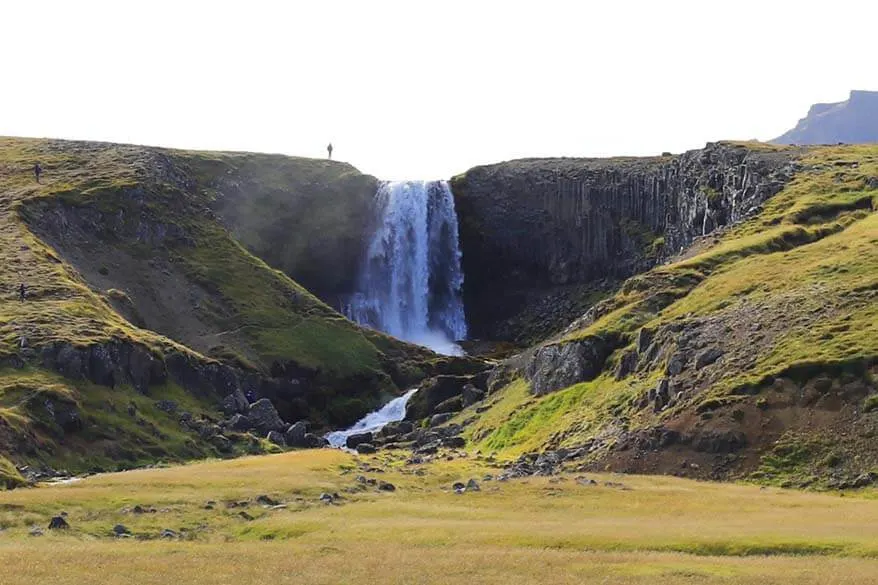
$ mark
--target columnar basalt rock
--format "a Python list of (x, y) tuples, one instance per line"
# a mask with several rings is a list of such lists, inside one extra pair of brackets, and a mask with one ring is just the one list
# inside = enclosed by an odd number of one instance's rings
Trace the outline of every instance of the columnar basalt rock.
[[(800, 150), (763, 148), (733, 143), (712, 143), (701, 149), (674, 156), (603, 159), (528, 159), (477, 167), (451, 181), (458, 209), (465, 278), (465, 301), (472, 336), (498, 339), (508, 335), (502, 322), (538, 305), (556, 291), (589, 286), (603, 279), (620, 279), (647, 269), (680, 252), (697, 237), (756, 213), (763, 202), (781, 190), (793, 175)], [(577, 313), (558, 315), (555, 321), (564, 325), (583, 312), (572, 306)], [(539, 312), (545, 321), (545, 306)]]

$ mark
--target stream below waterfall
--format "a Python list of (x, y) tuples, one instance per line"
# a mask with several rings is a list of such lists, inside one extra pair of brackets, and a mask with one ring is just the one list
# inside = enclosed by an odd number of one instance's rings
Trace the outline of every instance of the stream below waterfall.
[(332, 447), (344, 448), (348, 437), (354, 434), (369, 432), (377, 432), (387, 424), (391, 422), (401, 421), (405, 417), (408, 400), (419, 389), (415, 388), (408, 391), (403, 395), (391, 400), (379, 409), (368, 414), (348, 429), (328, 433), (325, 437)]

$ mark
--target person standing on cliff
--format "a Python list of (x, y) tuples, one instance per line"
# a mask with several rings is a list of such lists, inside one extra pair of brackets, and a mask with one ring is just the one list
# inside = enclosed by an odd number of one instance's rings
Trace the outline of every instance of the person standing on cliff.
[(19, 297), (21, 302), (24, 302), (26, 298), (26, 285), (22, 282), (19, 287)]
[(329, 161), (330, 160), (332, 159), (333, 146), (331, 142), (330, 142), (327, 147)]
[(39, 162), (37, 162), (34, 167), (33, 170), (35, 177), (37, 183), (40, 183), (40, 177), (42, 172), (42, 168)]

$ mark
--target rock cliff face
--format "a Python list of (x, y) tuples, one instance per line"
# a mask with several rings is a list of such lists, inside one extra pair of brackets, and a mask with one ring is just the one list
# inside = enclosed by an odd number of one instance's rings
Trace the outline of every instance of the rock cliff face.
[[(717, 143), (677, 156), (604, 159), (529, 159), (477, 167), (452, 180), (460, 222), (467, 314), (472, 336), (531, 342), (562, 327), (583, 310), (582, 303), (552, 301), (555, 295), (584, 298), (593, 292), (600, 281), (617, 280), (644, 270), (679, 252), (696, 238), (757, 212), (764, 201), (779, 191), (792, 176), (799, 151), (772, 149), (757, 144)], [(540, 327), (528, 328), (522, 315), (539, 307)], [(514, 322), (519, 333), (512, 331), (509, 322)]]
[(276, 155), (256, 154), (218, 156), (200, 153), (175, 153), (179, 162), (185, 162), (213, 196), (212, 207), (232, 233), (249, 251), (285, 273), (331, 305), (338, 307), (338, 298), (352, 292), (362, 254), (371, 230), (372, 204), (378, 184), (377, 178), (363, 174), (347, 163)]
[(794, 128), (772, 141), (779, 144), (832, 144), (841, 143), (852, 144), (878, 142), (878, 91), (860, 91), (854, 90), (847, 101), (835, 103), (821, 103), (813, 105), (805, 118), (801, 119)]
[[(346, 225), (369, 223), (356, 215), (359, 200), (368, 209), (372, 180), (345, 164), (244, 153), (208, 153), (111, 144), (0, 137), (0, 278), (9, 294), (0, 295), (0, 450), (0, 464), (38, 465), (77, 471), (146, 464), (162, 457), (183, 459), (215, 454), (248, 452), (282, 421), (310, 420), (315, 430), (349, 425), (403, 389), (458, 365), (459, 358), (438, 359), (433, 353), (352, 324), (290, 278), (253, 255), (229, 232), (240, 228), (254, 250), (293, 214), (270, 262), (291, 261), (289, 272), (312, 270), (329, 291), (355, 272), (345, 268), (345, 257), (358, 261), (361, 249), (356, 230), (346, 244)], [(242, 418), (223, 422), (217, 408), (231, 395), (242, 395), (263, 405), (255, 412), (235, 410)], [(31, 176), (33, 160), (45, 169), (39, 184)], [(254, 436), (233, 441), (233, 435), (253, 430)], [(260, 211), (267, 221), (248, 223)], [(245, 193), (253, 192), (257, 203), (248, 203)], [(288, 439), (275, 435), (271, 442), (282, 444)], [(9, 483), (9, 473), (2, 472), (0, 483)], [(227, 422), (228, 436), (217, 429)]]

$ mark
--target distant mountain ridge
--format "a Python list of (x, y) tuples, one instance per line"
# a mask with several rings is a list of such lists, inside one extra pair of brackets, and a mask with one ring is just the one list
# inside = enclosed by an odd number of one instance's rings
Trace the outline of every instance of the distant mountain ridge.
[(852, 144), (878, 142), (878, 91), (852, 90), (848, 100), (836, 103), (820, 103), (812, 105), (806, 117), (801, 119), (796, 127), (770, 142), (780, 144), (795, 144), (804, 145), (845, 143)]

